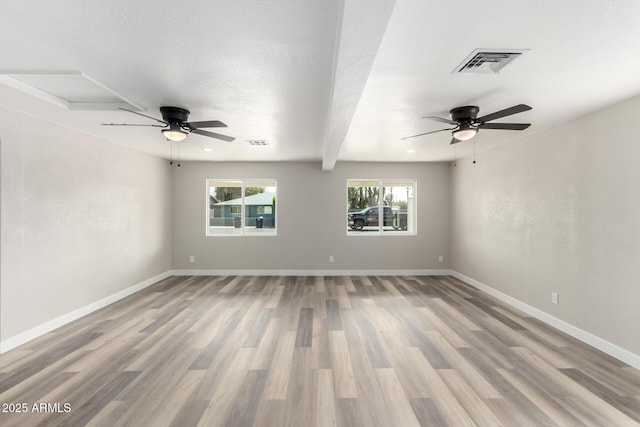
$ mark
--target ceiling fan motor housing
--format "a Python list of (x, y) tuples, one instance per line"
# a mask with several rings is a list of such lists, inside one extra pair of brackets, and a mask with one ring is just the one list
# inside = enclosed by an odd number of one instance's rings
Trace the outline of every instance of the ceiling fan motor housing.
[(460, 122), (470, 121), (476, 119), (477, 115), (479, 111), (479, 107), (475, 106), (462, 106), (464, 107), (459, 107), (451, 109), (450, 113), (452, 120)]
[(190, 111), (182, 108), (176, 107), (170, 107), (166, 106), (164, 107), (160, 107), (160, 111), (162, 115), (164, 121), (168, 123), (177, 123), (181, 124), (187, 121), (190, 113)]

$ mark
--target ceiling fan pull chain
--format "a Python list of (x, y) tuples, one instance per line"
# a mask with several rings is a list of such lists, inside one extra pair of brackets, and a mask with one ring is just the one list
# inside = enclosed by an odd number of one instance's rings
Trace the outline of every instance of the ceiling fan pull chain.
[(170, 165), (173, 165), (173, 142), (171, 141), (167, 141), (169, 142), (170, 150)]
[(476, 164), (476, 140), (474, 140), (473, 143), (473, 164)]
[(457, 167), (457, 147), (458, 146), (454, 145), (454, 167)]

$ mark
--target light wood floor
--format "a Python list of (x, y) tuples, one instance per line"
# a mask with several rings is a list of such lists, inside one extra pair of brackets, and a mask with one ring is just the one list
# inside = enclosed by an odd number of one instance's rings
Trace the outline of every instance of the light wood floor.
[[(57, 426), (253, 426), (498, 426), (613, 426), (640, 425), (640, 372), (523, 314), (450, 277), (279, 277), (218, 276), (214, 277), (173, 277), (27, 344), (0, 357), (0, 404), (27, 404), (27, 413), (0, 413), (0, 426), (52, 425)], [(50, 403), (50, 413), (33, 413), (33, 404)]]

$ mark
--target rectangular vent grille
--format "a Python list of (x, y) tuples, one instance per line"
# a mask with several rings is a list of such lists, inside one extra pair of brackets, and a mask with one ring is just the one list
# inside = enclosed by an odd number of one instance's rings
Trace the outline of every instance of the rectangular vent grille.
[(268, 144), (269, 143), (265, 140), (247, 140), (248, 144), (254, 146), (267, 146)]
[(490, 74), (499, 73), (501, 69), (512, 62), (528, 50), (523, 49), (517, 50), (510, 49), (506, 50), (480, 49), (475, 49), (454, 71), (454, 73), (483, 74)]

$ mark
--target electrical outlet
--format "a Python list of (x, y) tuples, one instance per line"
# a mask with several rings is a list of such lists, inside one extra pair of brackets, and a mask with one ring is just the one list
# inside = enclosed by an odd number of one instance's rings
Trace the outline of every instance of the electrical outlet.
[(329, 263), (333, 263), (334, 261), (334, 257), (335, 256), (331, 255), (329, 257)]
[(190, 256), (190, 263), (195, 263), (195, 256), (191, 255), (193, 256)]
[(552, 292), (551, 295), (551, 300), (552, 304), (559, 304), (559, 294), (556, 292)]
[(441, 255), (440, 254), (438, 261), (441, 263), (444, 261), (444, 257)]

